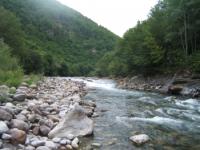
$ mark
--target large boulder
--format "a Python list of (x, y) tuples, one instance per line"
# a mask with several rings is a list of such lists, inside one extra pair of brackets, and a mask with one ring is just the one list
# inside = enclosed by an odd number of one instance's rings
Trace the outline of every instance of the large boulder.
[(76, 104), (75, 103), (73, 110), (68, 113), (65, 116), (61, 122), (49, 133), (49, 137), (51, 138), (58, 137), (64, 138), (68, 138), (68, 135), (71, 134), (75, 136), (75, 137), (82, 136), (90, 135), (93, 133), (94, 123), (93, 125), (93, 120), (89, 119), (85, 113), (83, 108), (80, 105)]

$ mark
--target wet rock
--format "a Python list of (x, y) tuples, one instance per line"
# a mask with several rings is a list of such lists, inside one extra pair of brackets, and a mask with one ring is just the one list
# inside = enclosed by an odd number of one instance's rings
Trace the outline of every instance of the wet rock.
[(40, 126), (40, 132), (43, 136), (47, 136), (51, 129), (48, 127), (44, 125)]
[(84, 112), (83, 108), (76, 104), (74, 107), (74, 109), (70, 112), (66, 114), (64, 119), (49, 133), (49, 137), (51, 138), (56, 137), (60, 137), (67, 138), (67, 135), (71, 134), (77, 137), (79, 136), (83, 136), (90, 135), (93, 133), (93, 121), (86, 116)]
[(6, 133), (9, 129), (6, 123), (2, 121), (0, 121), (0, 134)]
[(181, 94), (179, 93), (183, 90), (183, 86), (181, 85), (173, 85), (169, 87), (168, 92), (168, 93), (173, 94)]
[(8, 121), (12, 119), (13, 117), (13, 115), (9, 112), (2, 108), (0, 108), (0, 120), (4, 120), (2, 121), (7, 120)]
[(23, 120), (13, 119), (11, 121), (11, 128), (16, 128), (20, 130), (22, 130), (26, 132), (29, 130), (29, 125), (25, 122)]
[(40, 146), (35, 150), (52, 150), (46, 146)]
[(23, 131), (16, 128), (12, 129), (9, 131), (11, 135), (11, 137), (12, 143), (17, 144), (24, 144), (26, 140), (26, 133)]
[(15, 94), (13, 97), (14, 100), (17, 101), (21, 102), (25, 100), (26, 96), (26, 95), (22, 93), (23, 94)]
[(91, 145), (94, 147), (101, 147), (101, 144), (99, 143), (92, 143)]
[(133, 143), (137, 145), (141, 145), (149, 141), (150, 139), (148, 135), (144, 134), (138, 134), (140, 135), (136, 135), (129, 138)]

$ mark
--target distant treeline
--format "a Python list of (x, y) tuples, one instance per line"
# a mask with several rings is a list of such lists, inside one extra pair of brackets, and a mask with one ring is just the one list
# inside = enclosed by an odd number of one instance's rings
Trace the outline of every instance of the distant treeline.
[(140, 22), (138, 22), (137, 26), (129, 30), (124, 34), (123, 38), (118, 43), (114, 51), (106, 53), (98, 63), (96, 73), (102, 76), (107, 76), (111, 75), (120, 76), (124, 76), (136, 74), (141, 74), (148, 75), (162, 73), (168, 73), (175, 72), (178, 70), (189, 70), (197, 72), (200, 72), (200, 0), (160, 0), (158, 4), (152, 9), (147, 20)]

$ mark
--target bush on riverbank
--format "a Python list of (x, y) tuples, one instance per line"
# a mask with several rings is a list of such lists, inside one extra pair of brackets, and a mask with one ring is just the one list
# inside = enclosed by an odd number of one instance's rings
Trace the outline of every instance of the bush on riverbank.
[(9, 86), (18, 86), (21, 82), (23, 78), (23, 72), (21, 68), (18, 63), (18, 60), (14, 57), (11, 56), (10, 49), (3, 41), (0, 41), (0, 61), (1, 59), (0, 68), (0, 84), (5, 84)]

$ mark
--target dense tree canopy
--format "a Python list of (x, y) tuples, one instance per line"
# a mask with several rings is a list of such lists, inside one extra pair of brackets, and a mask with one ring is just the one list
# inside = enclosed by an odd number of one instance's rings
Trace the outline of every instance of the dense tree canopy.
[[(138, 22), (137, 26), (133, 28), (128, 30), (124, 35), (123, 39), (119, 41), (117, 46), (113, 54), (109, 58), (107, 53), (98, 63), (96, 72), (100, 75), (117, 75), (115, 76), (123, 75), (144, 74), (146, 75), (158, 73), (172, 72), (176, 71), (180, 69), (187, 69), (195, 71), (200, 72), (200, 0), (160, 0), (159, 2), (151, 11), (148, 19), (142, 22)], [(104, 69), (105, 63), (109, 62), (107, 65), (107, 69)]]
[(99, 58), (100, 58), (107, 52), (112, 50), (118, 38), (118, 37), (103, 27), (100, 26), (95, 23), (74, 10), (65, 6), (54, 0), (0, 0), (0, 38), (3, 38), (5, 43), (7, 43), (12, 49), (12, 54), (18, 57), (24, 69), (25, 73), (43, 73), (47, 75), (88, 75), (95, 68), (94, 66)]

